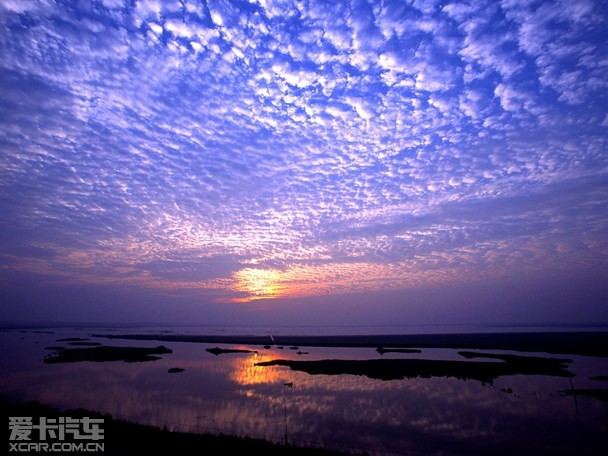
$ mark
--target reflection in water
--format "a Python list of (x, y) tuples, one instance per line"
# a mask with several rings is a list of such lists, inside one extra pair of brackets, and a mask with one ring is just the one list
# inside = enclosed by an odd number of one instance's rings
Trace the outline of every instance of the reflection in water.
[(290, 373), (283, 369), (272, 368), (268, 369), (261, 366), (256, 365), (257, 363), (268, 362), (279, 357), (275, 354), (259, 353), (255, 353), (249, 356), (236, 359), (233, 363), (233, 369), (231, 375), (232, 380), (241, 385), (249, 385), (264, 384), (282, 382), (290, 382)]
[[(489, 448), (508, 448), (511, 443), (525, 441), (582, 454), (593, 454), (592, 448), (605, 441), (608, 430), (608, 404), (586, 398), (578, 398), (578, 410), (571, 397), (561, 397), (559, 391), (570, 388), (570, 379), (561, 377), (523, 376), (500, 377), (492, 386), (448, 378), (415, 379), (383, 381), (355, 375), (311, 375), (279, 366), (263, 367), (254, 364), (283, 357), (293, 359), (368, 358), (374, 350), (311, 349), (311, 355), (299, 356), (287, 350), (261, 350), (257, 353), (237, 353), (215, 356), (206, 352), (204, 344), (170, 343), (173, 353), (157, 361), (128, 364), (120, 362), (47, 365), (42, 363), (43, 347), (54, 342), (56, 337), (40, 334), (30, 335), (22, 342), (16, 334), (1, 333), (0, 341), (5, 349), (0, 356), (0, 386), (3, 394), (20, 399), (36, 399), (54, 406), (66, 408), (81, 407), (111, 414), (116, 417), (171, 429), (195, 432), (220, 432), (258, 437), (280, 441), (287, 432), (290, 441), (303, 444), (322, 444), (333, 448), (367, 450), (380, 454), (471, 454), (471, 444)], [(605, 359), (575, 357), (571, 369), (579, 375), (572, 380), (576, 389), (598, 385), (587, 377), (607, 372)], [(168, 374), (166, 369), (177, 366), (186, 370), (178, 375)], [(154, 346), (154, 342), (138, 342), (138, 346)], [(253, 347), (233, 346), (239, 350)]]

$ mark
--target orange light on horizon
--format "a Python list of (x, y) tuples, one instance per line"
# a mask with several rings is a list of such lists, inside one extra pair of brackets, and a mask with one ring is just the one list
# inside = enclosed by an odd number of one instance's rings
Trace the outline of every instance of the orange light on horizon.
[(284, 288), (280, 282), (280, 272), (272, 269), (268, 269), (246, 268), (235, 273), (236, 283), (236, 289), (241, 292), (246, 293), (246, 297), (234, 299), (235, 302), (247, 302), (260, 299), (270, 299), (278, 297), (283, 294)]

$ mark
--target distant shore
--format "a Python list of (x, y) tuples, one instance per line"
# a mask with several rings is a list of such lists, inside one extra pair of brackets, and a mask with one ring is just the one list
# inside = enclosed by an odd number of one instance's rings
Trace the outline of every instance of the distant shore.
[(555, 354), (564, 354), (608, 357), (608, 331), (597, 332), (537, 332), (442, 334), (392, 335), (289, 336), (211, 335), (159, 334), (93, 334), (94, 337), (101, 337), (110, 339), (149, 340), (169, 342), (182, 342), (224, 344), (231, 344), (321, 347), (426, 348), (507, 350), (527, 352), (541, 352)]

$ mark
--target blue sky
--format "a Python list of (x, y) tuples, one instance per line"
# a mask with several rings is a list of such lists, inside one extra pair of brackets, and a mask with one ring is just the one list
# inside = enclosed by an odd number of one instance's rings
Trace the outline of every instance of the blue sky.
[(379, 322), (530, 321), (608, 321), (608, 99), (608, 6), (602, 1), (326, 1), (108, 0), (98, 1), (0, 0), (0, 286), (7, 319), (241, 321)]

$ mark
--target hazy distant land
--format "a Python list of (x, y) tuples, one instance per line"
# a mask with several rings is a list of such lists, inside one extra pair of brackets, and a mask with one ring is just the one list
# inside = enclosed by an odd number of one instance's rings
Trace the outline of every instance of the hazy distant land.
[(508, 350), (527, 352), (542, 352), (554, 354), (565, 354), (608, 357), (608, 332), (517, 332), (515, 333), (487, 333), (400, 335), (351, 335), (329, 336), (290, 336), (208, 335), (162, 334), (94, 334), (94, 336), (112, 339), (146, 340), (182, 342), (260, 345), (323, 347), (349, 347), (398, 348), (440, 348), (463, 349)]

